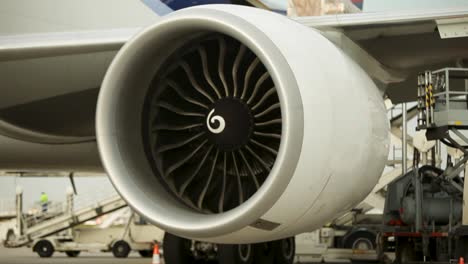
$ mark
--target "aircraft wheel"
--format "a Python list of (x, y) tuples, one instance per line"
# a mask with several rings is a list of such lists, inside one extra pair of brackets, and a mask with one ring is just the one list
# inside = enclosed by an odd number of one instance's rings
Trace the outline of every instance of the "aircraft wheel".
[(218, 260), (219, 264), (250, 264), (254, 263), (254, 246), (250, 244), (237, 244), (231, 245), (219, 244), (218, 247)]
[(80, 251), (66, 251), (65, 254), (69, 257), (73, 257), (71, 258), (75, 257), (78, 257), (80, 253)]
[(268, 264), (275, 263), (275, 256), (276, 258), (274, 242), (263, 242), (265, 243), (260, 243), (253, 245), (255, 258), (255, 264)]
[(460, 237), (456, 240), (455, 249), (455, 258), (458, 259), (461, 257), (463, 257), (466, 262), (468, 259), (468, 250), (467, 252), (468, 244), (468, 237)]
[(276, 241), (273, 242), (273, 249), (275, 256), (275, 264), (293, 264), (295, 255), (295, 237), (289, 237), (291, 238), (287, 238)]
[(152, 257), (153, 251), (151, 250), (140, 250), (139, 252), (140, 256), (144, 258), (148, 258)]
[(163, 244), (164, 259), (166, 264), (171, 264), (192, 263), (196, 263), (192, 253), (191, 248), (191, 241), (187, 239), (176, 236), (166, 232), (164, 237)]

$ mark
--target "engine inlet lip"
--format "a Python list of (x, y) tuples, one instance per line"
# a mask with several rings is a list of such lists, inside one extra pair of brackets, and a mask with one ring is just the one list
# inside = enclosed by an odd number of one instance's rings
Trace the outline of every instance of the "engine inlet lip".
[[(297, 82), (292, 71), (283, 55), (275, 44), (262, 31), (243, 19), (227, 11), (214, 8), (200, 7), (186, 9), (164, 17), (159, 23), (146, 29), (125, 45), (113, 61), (103, 82), (103, 88), (99, 96), (97, 116), (96, 120), (98, 144), (103, 164), (117, 190), (127, 201), (131, 207), (157, 225), (176, 234), (201, 238), (209, 236), (222, 235), (233, 232), (253, 223), (266, 213), (279, 198), (292, 177), (301, 151), (303, 135), (303, 126), (302, 103)], [(277, 159), (269, 176), (257, 193), (242, 205), (230, 211), (216, 215), (205, 215), (175, 206), (171, 207), (171, 213), (158, 209), (166, 209), (168, 205), (175, 201), (158, 201), (162, 194), (151, 194), (141, 190), (146, 188), (143, 183), (131, 179), (130, 174), (146, 169), (123, 165), (126, 158), (132, 159), (126, 152), (125, 144), (129, 143), (115, 144), (128, 140), (128, 136), (119, 130), (119, 121), (123, 121), (119, 115), (119, 102), (125, 102), (126, 84), (137, 78), (131, 75), (132, 71), (126, 72), (125, 65), (139, 65), (139, 60), (145, 60), (148, 54), (144, 53), (158, 42), (158, 38), (167, 39), (199, 31), (219, 32), (235, 38), (252, 50), (260, 59), (270, 73), (276, 87), (281, 106), (281, 115), (283, 120), (281, 141)], [(155, 49), (153, 56), (157, 54)]]

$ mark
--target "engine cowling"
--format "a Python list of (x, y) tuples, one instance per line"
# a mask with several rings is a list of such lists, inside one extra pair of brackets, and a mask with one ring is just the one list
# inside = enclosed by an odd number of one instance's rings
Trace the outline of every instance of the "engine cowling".
[(375, 185), (383, 170), (388, 151), (388, 123), (381, 95), (368, 75), (353, 61), (317, 31), (305, 27), (280, 15), (252, 8), (236, 6), (211, 5), (177, 11), (165, 17), (158, 23), (142, 31), (122, 48), (108, 70), (100, 92), (97, 113), (97, 138), (102, 161), (115, 187), (133, 209), (163, 229), (180, 236), (215, 242), (234, 243), (258, 242), (282, 238), (317, 228), (362, 201)]

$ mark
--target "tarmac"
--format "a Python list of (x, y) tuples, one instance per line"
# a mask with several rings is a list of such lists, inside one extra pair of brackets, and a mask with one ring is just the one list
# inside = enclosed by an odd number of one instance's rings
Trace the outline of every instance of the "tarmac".
[(138, 253), (132, 252), (128, 258), (121, 258), (121, 259), (113, 257), (112, 253), (88, 252), (82, 252), (79, 257), (73, 258), (68, 257), (63, 253), (55, 252), (51, 258), (41, 258), (30, 248), (19, 248), (11, 249), (0, 246), (0, 264), (118, 264), (120, 263), (125, 264), (151, 264), (152, 260), (151, 258), (141, 258)]
[[(0, 264), (152, 264), (152, 258), (143, 258), (136, 252), (131, 253), (128, 258), (117, 258), (113, 257), (112, 253), (90, 252), (82, 252), (78, 257), (74, 258), (67, 257), (65, 253), (55, 252), (53, 256), (49, 258), (41, 258), (30, 248), (5, 248), (0, 245)], [(350, 261), (341, 261), (337, 262), (326, 262), (329, 264), (339, 264), (350, 263)], [(317, 264), (322, 262), (306, 262), (302, 261), (300, 262), (296, 262), (296, 264)], [(164, 260), (161, 258), (161, 264), (164, 264)], [(368, 264), (373, 262), (361, 262)], [(210, 264), (216, 263), (215, 261)]]

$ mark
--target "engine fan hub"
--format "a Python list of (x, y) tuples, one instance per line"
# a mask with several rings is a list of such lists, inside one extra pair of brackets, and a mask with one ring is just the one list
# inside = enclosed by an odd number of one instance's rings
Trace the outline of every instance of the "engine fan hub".
[(281, 110), (276, 88), (270, 74), (258, 56), (244, 44), (226, 35), (220, 34), (208, 34), (196, 37), (175, 51), (156, 74), (146, 98), (146, 106), (143, 111), (143, 129), (148, 158), (154, 173), (166, 187), (171, 192), (187, 206), (206, 213), (222, 213), (241, 205), (258, 191), (267, 178), (275, 162), (281, 140), (282, 124)]
[(219, 149), (225, 151), (230, 151), (238, 149), (248, 143), (253, 129), (253, 117), (249, 106), (241, 100), (234, 98), (224, 98), (217, 101), (210, 110), (207, 115), (205, 124), (209, 140)]

